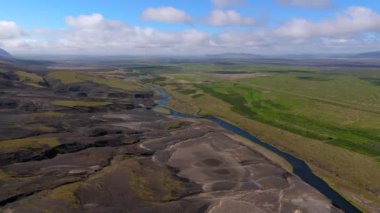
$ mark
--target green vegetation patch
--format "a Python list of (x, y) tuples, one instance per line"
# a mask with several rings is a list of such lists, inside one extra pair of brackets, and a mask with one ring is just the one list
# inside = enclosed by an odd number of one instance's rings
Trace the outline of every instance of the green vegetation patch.
[(54, 118), (61, 118), (65, 116), (65, 113), (61, 112), (49, 111), (46, 112), (36, 113), (31, 114), (33, 115), (31, 116), (33, 120), (39, 119)]
[(0, 169), (0, 183), (3, 182), (4, 182), (12, 178), (9, 174), (4, 171)]
[(3, 151), (20, 150), (41, 149), (47, 147), (53, 147), (57, 146), (61, 144), (56, 137), (29, 137), (27, 138), (10, 140), (0, 141), (0, 150)]
[(147, 91), (147, 89), (140, 84), (136, 82), (127, 81), (129, 82), (127, 82), (123, 80), (117, 79), (108, 79), (99, 77), (91, 76), (83, 76), (82, 79), (86, 80), (84, 81), (89, 81), (94, 83), (107, 86), (112, 88), (119, 89), (126, 91)]
[(43, 86), (45, 83), (44, 79), (41, 77), (35, 74), (22, 71), (17, 71), (16, 74), (19, 78), (21, 82), (23, 82), (28, 85), (35, 87), (43, 87)]
[(374, 78), (368, 77), (362, 77), (361, 80), (367, 81), (373, 84), (373, 85), (380, 86), (380, 76), (379, 78), (373, 77)]
[(35, 124), (33, 125), (29, 125), (25, 128), (32, 130), (45, 133), (50, 133), (57, 132), (57, 129), (55, 127), (49, 126), (42, 124)]
[(72, 107), (98, 107), (107, 106), (113, 104), (110, 102), (105, 102), (87, 101), (77, 101), (61, 100), (51, 101), (50, 103), (57, 106)]
[(167, 122), (169, 123), (165, 124), (165, 129), (170, 130), (178, 129), (182, 127), (183, 123), (178, 121), (170, 121), (172, 122)]
[(171, 173), (167, 169), (163, 168), (158, 168), (154, 164), (150, 163), (143, 164), (141, 159), (133, 158), (135, 159), (130, 159), (125, 162), (125, 165), (128, 169), (125, 170), (126, 175), (128, 176), (129, 184), (132, 190), (143, 200), (153, 202), (162, 202), (174, 200), (179, 198), (181, 194), (185, 192), (185, 187), (183, 183), (179, 180), (173, 177)]
[(58, 80), (65, 84), (71, 84), (84, 82), (80, 77), (80, 73), (71, 71), (55, 71), (57, 72), (52, 72), (48, 73), (47, 77), (53, 79)]
[(79, 202), (75, 194), (75, 191), (81, 186), (80, 183), (71, 183), (73, 184), (68, 184), (57, 188), (52, 190), (49, 195), (49, 199), (50, 198), (54, 200), (58, 200), (63, 201), (68, 204), (72, 207), (76, 207), (79, 203)]
[(168, 115), (170, 114), (170, 111), (166, 108), (161, 107), (159, 108), (154, 108), (154, 111), (160, 113), (162, 113)]
[(338, 146), (357, 152), (369, 155), (376, 156), (380, 156), (380, 150), (373, 145), (378, 143), (379, 139), (380, 131), (375, 129), (366, 129), (354, 127), (342, 126), (336, 123), (328, 120), (324, 120), (307, 112), (300, 113), (299, 109), (308, 108), (312, 108), (315, 102), (295, 96), (284, 95), (280, 93), (265, 94), (254, 88), (237, 83), (220, 82), (207, 84), (197, 85), (198, 88), (211, 95), (232, 105), (231, 110), (251, 119), (257, 120), (307, 137), (325, 141), (331, 144)]
[[(345, 107), (352, 107), (360, 109), (366, 109), (380, 112), (380, 87), (374, 85), (367, 81), (364, 81), (356, 77), (348, 75), (334, 75), (312, 74), (307, 75), (291, 73), (291, 74), (280, 74), (259, 78), (245, 79), (237, 82), (240, 84), (245, 85), (251, 88), (261, 89), (266, 89), (272, 91), (276, 91), (283, 94), (287, 94), (293, 96), (298, 96), (304, 99), (312, 99), (341, 105)], [(307, 80), (303, 79), (307, 76)], [(320, 80), (322, 79), (328, 79), (326, 80)]]
[(286, 65), (264, 64), (182, 64), (180, 67), (181, 70), (187, 72), (211, 72), (215, 73), (216, 72), (220, 73), (227, 72), (231, 74), (236, 73), (263, 72), (284, 73), (306, 73), (319, 72), (321, 68), (315, 67), (306, 66)]
[(147, 89), (142, 85), (136, 82), (128, 81), (129, 82), (119, 79), (109, 78), (105, 78), (97, 76), (91, 76), (90, 72), (85, 74), (85, 73), (70, 71), (58, 71), (54, 72), (50, 72), (48, 75), (48, 78), (58, 80), (65, 84), (72, 84), (86, 82), (90, 82), (101, 85), (107, 86), (112, 88), (119, 89), (126, 91), (146, 91)]

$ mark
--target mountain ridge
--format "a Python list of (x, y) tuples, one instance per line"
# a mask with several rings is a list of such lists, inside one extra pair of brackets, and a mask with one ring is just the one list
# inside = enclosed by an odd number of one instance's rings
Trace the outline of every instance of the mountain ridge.
[(0, 49), (0, 58), (7, 59), (12, 59), (13, 57), (10, 53), (5, 50), (1, 48)]
[(372, 52), (368, 52), (357, 54), (358, 57), (367, 58), (380, 58), (380, 51), (374, 51)]

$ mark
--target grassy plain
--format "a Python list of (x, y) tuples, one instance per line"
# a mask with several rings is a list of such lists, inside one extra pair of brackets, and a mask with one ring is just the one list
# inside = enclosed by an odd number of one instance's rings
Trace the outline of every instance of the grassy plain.
[[(347, 108), (331, 103), (327, 103), (303, 97), (281, 93), (280, 91), (262, 90), (253, 87), (247, 84), (219, 82), (202, 85), (196, 85), (196, 87), (207, 93), (232, 105), (232, 110), (240, 114), (248, 117), (307, 137), (321, 140), (357, 152), (374, 156), (380, 156), (380, 147), (378, 147), (380, 139), (380, 114), (374, 112), (370, 112)], [(367, 121), (373, 123), (373, 125), (368, 125)]]
[[(214, 66), (202, 68), (198, 65), (185, 74), (166, 74), (167, 81), (161, 83), (171, 95), (172, 99), (169, 105), (179, 111), (204, 115), (213, 115), (232, 122), (254, 134), (264, 141), (271, 144), (304, 160), (312, 167), (314, 172), (322, 177), (349, 199), (365, 210), (372, 207), (365, 202), (380, 204), (380, 87), (357, 73), (332, 73), (314, 70), (317, 68), (308, 68), (304, 71), (304, 66), (297, 69), (286, 67), (281, 71), (279, 67), (275, 67), (270, 71), (270, 66), (253, 67), (246, 70), (240, 69), (235, 73), (263, 72), (267, 74), (252, 78), (233, 79), (213, 77), (207, 73), (233, 73), (233, 69), (223, 70), (218, 70)], [(378, 72), (362, 72), (371, 75), (371, 79), (377, 79)], [(203, 72), (195, 72), (197, 67)]]

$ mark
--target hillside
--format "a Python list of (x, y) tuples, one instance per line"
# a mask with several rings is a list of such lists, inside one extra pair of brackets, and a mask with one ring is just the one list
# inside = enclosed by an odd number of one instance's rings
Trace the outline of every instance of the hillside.
[(13, 56), (11, 54), (4, 50), (0, 48), (0, 60), (1, 58), (8, 59), (13, 58)]

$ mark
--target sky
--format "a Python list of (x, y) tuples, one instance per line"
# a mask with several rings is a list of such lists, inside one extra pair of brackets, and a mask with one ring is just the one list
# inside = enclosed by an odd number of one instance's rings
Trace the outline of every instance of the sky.
[(189, 55), (227, 53), (278, 54), (299, 54), (354, 53), (380, 50), (380, 1), (376, 0), (26, 0), (0, 0), (0, 47), (14, 54), (33, 55), (31, 54), (76, 55)]

